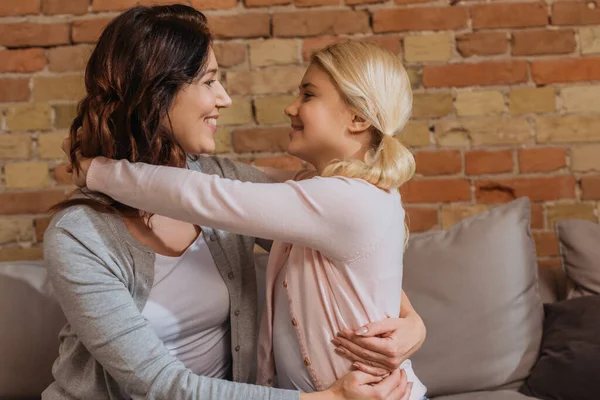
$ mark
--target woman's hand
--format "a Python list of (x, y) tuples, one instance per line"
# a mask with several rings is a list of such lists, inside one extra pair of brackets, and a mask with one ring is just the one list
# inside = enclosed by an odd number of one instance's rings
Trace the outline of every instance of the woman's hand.
[[(73, 165), (69, 164), (66, 171), (72, 174), (72, 181), (76, 186), (81, 187), (86, 186), (86, 179), (89, 168), (93, 159), (91, 158), (85, 158), (78, 154), (77, 157), (79, 165), (79, 170), (74, 170)], [(70, 140), (68, 137), (63, 140), (61, 147), (64, 153), (69, 157), (71, 145)]]
[(354, 332), (350, 330), (344, 330), (338, 333), (338, 337), (331, 341), (337, 346), (335, 352), (352, 361), (354, 368), (373, 375), (384, 375), (399, 368), (402, 362), (409, 358), (420, 348), (425, 339), (426, 331), (423, 321), (416, 312), (410, 312), (403, 318), (392, 318), (370, 323)]
[(412, 383), (407, 383), (406, 373), (402, 370), (396, 369), (387, 378), (378, 377), (359, 371), (354, 371), (349, 373), (337, 381), (328, 389), (322, 392), (306, 393), (300, 393), (300, 400), (408, 400), (412, 387)]

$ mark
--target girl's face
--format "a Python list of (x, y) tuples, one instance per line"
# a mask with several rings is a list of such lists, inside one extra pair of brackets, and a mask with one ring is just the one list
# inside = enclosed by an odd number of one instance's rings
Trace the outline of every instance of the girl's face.
[(218, 80), (218, 64), (212, 48), (209, 54), (209, 61), (205, 73), (192, 83), (181, 88), (177, 94), (169, 110), (168, 116), (163, 119), (164, 126), (171, 128), (176, 138), (186, 153), (191, 154), (211, 153), (215, 151), (215, 146), (214, 136), (216, 132), (220, 109), (231, 105), (231, 99), (221, 84)]
[(353, 113), (343, 100), (335, 84), (329, 74), (319, 66), (312, 63), (307, 70), (300, 85), (300, 93), (296, 100), (285, 108), (285, 112), (291, 121), (292, 130), (287, 150), (289, 154), (296, 156), (313, 165), (320, 172), (332, 161), (336, 159), (363, 158), (370, 140), (369, 124)]

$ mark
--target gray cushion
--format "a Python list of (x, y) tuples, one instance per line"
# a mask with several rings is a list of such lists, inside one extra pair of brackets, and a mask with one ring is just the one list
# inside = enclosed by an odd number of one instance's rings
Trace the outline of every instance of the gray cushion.
[(60, 306), (52, 299), (44, 293), (43, 284), (46, 274), (45, 268), (41, 264), (25, 263), (9, 263), (0, 265), (0, 352), (1, 356), (0, 369), (0, 399), (39, 397), (42, 391), (53, 381), (51, 367), (58, 355), (59, 340), (58, 333), (66, 323)]
[(537, 265), (534, 243), (530, 231), (530, 203), (525, 197), (464, 220), (447, 230), (430, 232), (411, 236), (405, 258), (403, 287), (427, 327), (427, 338), (423, 346), (412, 358), (416, 373), (428, 388), (430, 397), (478, 391), (492, 390), (507, 384), (524, 380), (537, 359), (542, 333), (543, 309), (537, 282)]
[(492, 392), (488, 391), (484, 392), (476, 392), (447, 396), (437, 397), (431, 400), (530, 400), (533, 398), (514, 391), (502, 390), (504, 391), (496, 391)]
[(555, 229), (560, 243), (561, 262), (571, 283), (567, 296), (569, 299), (587, 295), (600, 294), (600, 225), (586, 220), (565, 220), (556, 223)]

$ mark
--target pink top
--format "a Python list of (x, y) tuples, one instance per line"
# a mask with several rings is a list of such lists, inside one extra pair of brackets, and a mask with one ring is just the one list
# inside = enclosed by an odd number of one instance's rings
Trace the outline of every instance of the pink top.
[[(323, 390), (350, 370), (351, 363), (334, 352), (334, 345), (329, 342), (340, 329), (355, 329), (369, 322), (400, 314), (404, 236), (404, 213), (398, 191), (384, 191), (362, 180), (339, 177), (317, 177), (300, 181), (266, 184), (235, 181), (184, 169), (96, 158), (89, 169), (87, 184), (90, 189), (105, 193), (118, 201), (139, 209), (176, 219), (240, 234), (276, 240), (271, 250), (267, 268), (265, 309), (259, 335), (258, 356), (258, 383), (272, 385), (275, 378), (273, 354), (273, 291), (279, 271), (287, 262), (287, 272), (282, 285), (287, 291), (292, 325), (296, 330), (304, 363), (317, 390)], [(415, 382), (410, 398), (419, 398), (426, 392), (422, 384)]]

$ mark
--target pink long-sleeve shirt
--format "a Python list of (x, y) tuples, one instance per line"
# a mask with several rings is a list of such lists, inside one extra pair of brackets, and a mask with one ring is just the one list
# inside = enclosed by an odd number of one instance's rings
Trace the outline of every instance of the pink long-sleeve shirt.
[[(258, 354), (258, 384), (271, 385), (275, 379), (273, 348), (273, 294), (278, 275), (284, 265), (286, 274), (282, 284), (288, 295), (291, 324), (295, 329), (304, 363), (316, 390), (324, 390), (350, 370), (351, 363), (335, 353), (331, 341), (341, 329), (355, 329), (367, 323), (398, 315), (400, 311), (404, 238), (404, 213), (398, 191), (384, 191), (363, 180), (340, 177), (315, 177), (307, 180), (265, 184), (235, 181), (184, 169), (96, 158), (89, 169), (87, 183), (89, 189), (105, 193), (118, 201), (136, 208), (168, 217), (235, 233), (275, 240), (267, 265), (265, 309), (259, 335)], [(418, 399), (426, 392), (422, 384), (415, 383), (410, 399)]]

